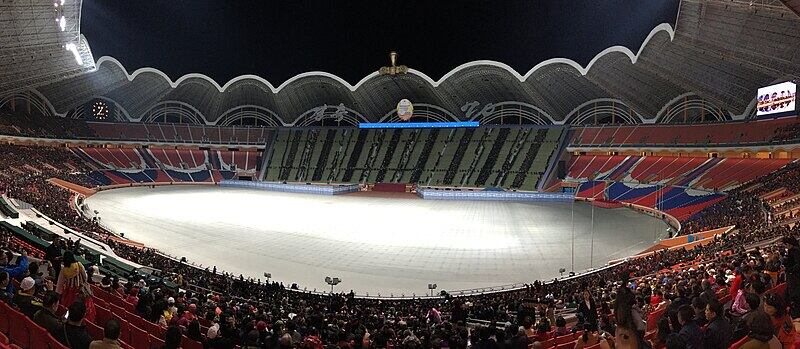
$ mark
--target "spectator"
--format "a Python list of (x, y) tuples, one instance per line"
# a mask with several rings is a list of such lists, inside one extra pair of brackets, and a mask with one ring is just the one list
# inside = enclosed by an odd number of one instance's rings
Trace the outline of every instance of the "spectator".
[(782, 242), (787, 250), (786, 261), (785, 259), (784, 265), (786, 272), (786, 299), (791, 308), (791, 316), (794, 318), (800, 318), (800, 245), (797, 239), (791, 236), (783, 238)]
[(667, 345), (667, 341), (669, 337), (673, 334), (669, 324), (669, 320), (665, 317), (662, 317), (658, 322), (656, 338), (652, 341), (651, 346), (654, 348), (661, 348)]
[(201, 343), (205, 342), (201, 332), (201, 329), (199, 321), (195, 320), (194, 320), (188, 325), (186, 336), (191, 339)]
[(58, 278), (56, 290), (61, 296), (61, 304), (66, 306), (73, 303), (77, 299), (79, 299), (79, 295), (83, 294), (92, 295), (87, 280), (87, 274), (82, 264), (77, 261), (72, 251), (67, 250), (63, 252), (62, 261), (62, 268)]
[(14, 296), (12, 283), (11, 283), (8, 272), (4, 271), (0, 271), (0, 301), (8, 304), (12, 304), (13, 296)]
[(715, 299), (713, 299), (706, 305), (705, 316), (708, 320), (708, 326), (703, 336), (703, 348), (712, 349), (726, 349), (730, 345), (732, 336), (732, 330), (728, 321), (723, 315), (723, 305)]
[[(112, 318), (107, 321), (104, 327), (104, 338), (101, 340), (95, 340), (90, 343), (89, 348), (92, 349), (121, 349), (119, 338), (121, 330), (119, 322), (115, 319)], [(76, 304), (80, 304), (78, 301)]]
[(702, 348), (702, 330), (696, 323), (694, 319), (694, 310), (688, 305), (683, 305), (678, 310), (678, 320), (681, 326), (679, 333), (681, 337), (683, 337), (686, 342), (686, 348), (691, 349), (698, 349)]
[(16, 307), (24, 314), (28, 317), (32, 319), (36, 312), (41, 309), (41, 303), (34, 299), (35, 289), (35, 281), (30, 277), (25, 277), (20, 284), (20, 289), (14, 297), (13, 302)]
[(53, 268), (54, 273), (52, 276), (56, 280), (60, 271), (61, 267), (62, 246), (63, 240), (56, 237), (53, 241), (45, 250), (45, 259)]
[(64, 324), (61, 318), (56, 314), (59, 306), (59, 295), (51, 290), (46, 292), (43, 297), (42, 309), (36, 312), (33, 317), (33, 321), (38, 325), (44, 328), (55, 338), (61, 343), (65, 343), (64, 334)]
[(797, 332), (795, 329), (791, 318), (787, 312), (787, 305), (781, 296), (776, 294), (769, 294), (764, 297), (764, 311), (769, 316), (773, 326), (773, 332), (775, 335), (785, 348), (792, 348), (797, 338)]
[(557, 316), (555, 320), (555, 324), (556, 326), (554, 334), (555, 337), (562, 336), (568, 334), (569, 334), (569, 330), (567, 328), (567, 323), (563, 316)]
[(694, 297), (692, 300), (692, 307), (695, 312), (695, 320), (698, 325), (702, 327), (706, 325), (711, 320), (706, 318), (706, 302), (704, 298), (698, 297)]
[[(17, 260), (17, 265), (15, 266), (10, 265), (10, 261), (11, 262), (6, 253), (0, 253), (0, 272), (5, 272), (9, 275), (9, 279), (18, 279), (22, 277), (27, 272), (29, 263), (26, 251), (22, 251), (22, 253)], [(11, 294), (15, 293), (14, 292), (13, 287), (9, 281), (6, 291)]]
[(86, 326), (82, 323), (86, 313), (86, 308), (83, 302), (79, 301), (74, 301), (69, 307), (67, 321), (64, 327), (65, 344), (72, 349), (87, 349), (92, 341), (91, 337), (85, 327)]
[(668, 336), (666, 340), (665, 345), (666, 349), (684, 349), (688, 347), (686, 339), (682, 336), (676, 333), (673, 333)]
[(179, 349), (181, 344), (181, 331), (178, 327), (172, 326), (167, 329), (165, 336), (165, 344), (163, 349)]
[(751, 317), (751, 321), (748, 325), (750, 331), (747, 337), (748, 339), (739, 349), (781, 349), (783, 346), (773, 333), (773, 329), (770, 318), (766, 313), (758, 311)]
[(733, 333), (733, 340), (744, 337), (750, 332), (748, 323), (752, 322), (752, 317), (756, 315), (756, 313), (764, 311), (760, 306), (761, 300), (759, 296), (754, 293), (747, 293), (746, 297), (746, 301), (750, 310), (739, 319), (735, 329)]
[(588, 323), (593, 331), (597, 329), (597, 322), (598, 320), (597, 309), (594, 298), (593, 298), (588, 290), (584, 290), (582, 294), (583, 298), (578, 307), (578, 311), (582, 316), (585, 323)]

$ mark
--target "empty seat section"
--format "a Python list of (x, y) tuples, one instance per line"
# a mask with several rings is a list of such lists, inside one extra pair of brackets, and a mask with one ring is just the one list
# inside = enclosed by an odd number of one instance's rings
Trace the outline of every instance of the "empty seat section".
[(107, 158), (106, 155), (100, 152), (100, 148), (82, 148), (81, 150), (94, 161), (99, 164), (106, 168), (114, 168), (113, 160)]
[(201, 170), (203, 171), (190, 172), (189, 174), (193, 182), (211, 182), (211, 176), (208, 170)]
[(192, 178), (188, 173), (180, 171), (172, 170), (166, 170), (166, 172), (174, 181), (179, 182), (193, 182)]
[(173, 164), (168, 156), (166, 151), (164, 149), (152, 148), (148, 150), (155, 160), (164, 165), (172, 167), (176, 167), (179, 165), (177, 164)]
[(192, 140), (192, 136), (190, 131), (188, 127), (188, 125), (178, 124), (173, 124), (174, 128), (177, 134), (178, 139), (179, 139), (185, 142), (191, 142)]
[(175, 141), (180, 140), (178, 135), (176, 129), (173, 124), (161, 124), (160, 127), (159, 127), (163, 135), (165, 141)]
[(206, 161), (207, 155), (207, 151), (199, 150), (189, 150), (189, 156), (191, 157), (192, 161), (195, 165), (195, 167), (200, 167), (206, 164), (207, 160)]
[(190, 168), (195, 168), (199, 166), (199, 165), (195, 163), (193, 156), (189, 149), (178, 149), (175, 151), (178, 157), (179, 161), (183, 164), (184, 164)]
[(190, 126), (188, 127), (190, 135), (190, 136), (194, 143), (195, 142), (207, 142), (205, 131), (203, 126)]

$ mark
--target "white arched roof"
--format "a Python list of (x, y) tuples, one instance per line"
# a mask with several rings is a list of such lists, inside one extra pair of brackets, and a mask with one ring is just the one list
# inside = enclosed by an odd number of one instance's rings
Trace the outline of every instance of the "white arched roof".
[[(423, 72), (413, 69), (409, 69), (409, 73), (419, 76), (433, 87), (437, 87), (453, 75), (465, 69), (476, 66), (493, 66), (506, 70), (521, 82), (523, 82), (538, 69), (553, 64), (566, 64), (574, 68), (583, 75), (587, 74), (596, 61), (608, 54), (616, 52), (624, 54), (630, 58), (631, 62), (635, 63), (643, 50), (654, 36), (662, 31), (670, 34), (670, 40), (674, 39), (675, 29), (668, 23), (662, 23), (655, 27), (648, 35), (635, 53), (625, 46), (612, 46), (595, 55), (585, 67), (571, 59), (563, 58), (553, 58), (539, 63), (523, 75), (505, 63), (489, 60), (479, 60), (466, 63), (458, 66), (442, 76), (439, 80), (434, 80)], [(293, 76), (276, 87), (266, 79), (255, 75), (242, 75), (230, 80), (222, 86), (207, 75), (199, 73), (192, 73), (184, 75), (174, 81), (165, 73), (155, 68), (147, 67), (138, 69), (132, 73), (128, 73), (123, 64), (111, 56), (103, 56), (97, 60), (95, 66), (98, 67), (102, 64), (115, 64), (124, 72), (128, 80), (131, 81), (140, 74), (148, 72), (160, 75), (169, 83), (171, 87), (175, 88), (187, 79), (198, 78), (206, 80), (214, 86), (219, 92), (223, 92), (230, 86), (238, 81), (252, 79), (260, 82), (267, 86), (273, 93), (277, 93), (285, 87), (295, 81), (307, 77), (325, 77), (335, 80), (352, 91), (356, 90), (364, 83), (370, 79), (379, 75), (377, 71), (366, 76), (354, 85), (352, 85), (342, 78), (334, 74), (320, 71), (315, 71), (303, 73)]]

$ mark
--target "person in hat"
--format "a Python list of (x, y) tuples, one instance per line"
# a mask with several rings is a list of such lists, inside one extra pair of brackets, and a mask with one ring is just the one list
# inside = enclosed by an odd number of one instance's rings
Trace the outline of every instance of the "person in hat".
[(16, 307), (24, 314), (28, 317), (32, 319), (36, 312), (41, 309), (41, 303), (34, 299), (35, 289), (35, 283), (34, 279), (30, 277), (25, 277), (20, 284), (20, 289), (14, 297), (13, 302)]

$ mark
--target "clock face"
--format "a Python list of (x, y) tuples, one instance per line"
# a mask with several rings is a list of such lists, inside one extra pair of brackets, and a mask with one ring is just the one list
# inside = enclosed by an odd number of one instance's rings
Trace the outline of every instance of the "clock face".
[(101, 120), (105, 120), (108, 116), (109, 112), (109, 108), (106, 102), (102, 101), (97, 101), (93, 103), (92, 108), (92, 113), (95, 118), (96, 119)]

